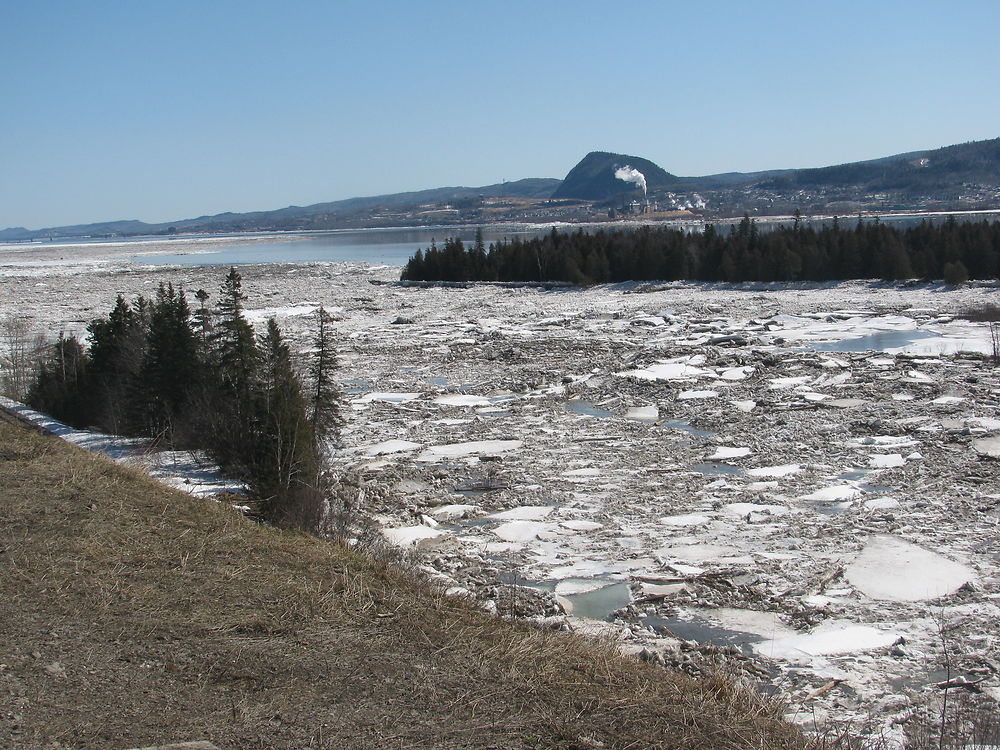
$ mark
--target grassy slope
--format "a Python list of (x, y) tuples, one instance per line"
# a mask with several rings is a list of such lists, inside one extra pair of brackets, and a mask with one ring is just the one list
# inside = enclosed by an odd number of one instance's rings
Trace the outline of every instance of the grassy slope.
[(611, 648), (566, 635), (510, 625), (336, 545), (251, 524), (225, 506), (193, 499), (51, 438), (0, 421), (0, 747), (123, 748), (207, 738), (223, 748), (567, 747), (668, 748), (802, 747), (797, 731), (773, 718), (756, 701), (720, 680), (694, 681), (620, 657)]

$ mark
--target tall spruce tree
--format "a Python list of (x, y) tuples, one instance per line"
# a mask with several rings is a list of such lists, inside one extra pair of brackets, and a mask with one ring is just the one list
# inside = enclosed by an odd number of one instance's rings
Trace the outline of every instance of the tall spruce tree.
[(214, 330), (209, 338), (213, 406), (208, 423), (205, 427), (205, 441), (220, 464), (227, 469), (244, 474), (248, 471), (247, 460), (252, 454), (257, 441), (253, 392), (258, 373), (260, 354), (255, 341), (253, 329), (242, 310), (246, 297), (242, 290), (242, 277), (234, 267), (226, 277), (222, 285)]
[(176, 427), (187, 420), (187, 405), (199, 379), (198, 342), (190, 322), (190, 310), (183, 290), (175, 290), (172, 283), (160, 285), (155, 299), (150, 308), (146, 350), (137, 385), (134, 413), (144, 433), (155, 438), (161, 437), (172, 442), (177, 435)]
[(141, 368), (146, 355), (148, 319), (144, 319), (121, 295), (117, 296), (115, 306), (105, 319), (96, 319), (89, 324), (87, 329), (90, 336), (89, 365), (92, 387), (91, 397), (94, 401), (95, 423), (103, 430), (114, 433), (130, 432), (131, 419), (127, 419)]
[(340, 443), (339, 431), (343, 424), (342, 405), (343, 396), (339, 385), (335, 379), (335, 373), (338, 365), (332, 324), (334, 320), (322, 305), (317, 310), (317, 332), (313, 342), (315, 350), (310, 369), (309, 413), (313, 431), (318, 446), (323, 443), (329, 443), (336, 446)]
[(260, 342), (261, 361), (259, 387), (257, 398), (259, 427), (254, 464), (250, 479), (251, 487), (260, 500), (262, 514), (271, 521), (282, 524), (300, 502), (300, 498), (316, 485), (317, 466), (314, 437), (299, 379), (293, 369), (289, 349), (275, 320), (271, 318)]

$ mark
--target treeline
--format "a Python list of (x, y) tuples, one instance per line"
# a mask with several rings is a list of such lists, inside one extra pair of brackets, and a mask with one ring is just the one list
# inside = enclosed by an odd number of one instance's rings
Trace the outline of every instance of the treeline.
[(205, 450), (229, 475), (246, 481), (261, 516), (275, 524), (312, 530), (318, 527), (326, 490), (323, 467), (324, 444), (337, 441), (341, 421), (339, 389), (334, 378), (336, 359), (330, 317), (321, 306), (317, 312), (317, 330), (307, 386), (298, 376), (289, 349), (275, 320), (269, 319), (265, 332), (258, 337), (245, 315), (241, 275), (233, 268), (226, 277), (215, 309), (208, 307), (209, 294), (201, 289), (195, 295), (198, 305), (193, 311), (183, 290), (161, 284), (154, 298), (137, 297), (131, 304), (120, 295), (109, 314), (88, 324), (89, 350), (75, 337), (60, 337), (49, 352), (28, 392), (28, 405), (76, 427), (94, 427), (113, 434), (148, 437), (163, 446)]
[(927, 221), (903, 230), (875, 220), (844, 227), (837, 219), (819, 229), (804, 225), (797, 217), (793, 225), (761, 232), (755, 221), (747, 217), (726, 233), (709, 224), (701, 233), (674, 228), (645, 226), (640, 229), (566, 233), (555, 230), (540, 238), (503, 240), (484, 248), (481, 233), (469, 248), (459, 239), (448, 239), (441, 248), (433, 242), (430, 248), (417, 251), (404, 268), (401, 279), (419, 281), (567, 281), (582, 285), (634, 280), (763, 281), (824, 281), (854, 279), (943, 279), (952, 285), (972, 279), (996, 279), (1000, 270), (1000, 222), (958, 222), (952, 217), (937, 225)]

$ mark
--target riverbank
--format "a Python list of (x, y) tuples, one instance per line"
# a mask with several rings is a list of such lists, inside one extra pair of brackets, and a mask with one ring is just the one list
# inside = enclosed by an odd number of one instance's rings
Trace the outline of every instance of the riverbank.
[(0, 621), (4, 622), (0, 677), (8, 708), (0, 718), (0, 745), (12, 748), (93, 748), (145, 746), (178, 741), (209, 740), (225, 750), (256, 747), (383, 748), (387, 746), (450, 748), (627, 747), (700, 748), (802, 748), (802, 739), (753, 696), (721, 680), (694, 681), (618, 656), (612, 647), (550, 631), (510, 624), (393, 569), (340, 546), (255, 525), (226, 506), (177, 492), (62, 442), (9, 423), (0, 423)]

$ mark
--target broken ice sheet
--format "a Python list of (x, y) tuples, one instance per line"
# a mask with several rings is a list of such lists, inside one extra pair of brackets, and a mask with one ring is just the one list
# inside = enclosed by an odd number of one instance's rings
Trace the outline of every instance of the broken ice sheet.
[(729, 459), (747, 457), (751, 452), (750, 448), (745, 447), (721, 446), (716, 449), (715, 453), (708, 457), (707, 460), (712, 461), (724, 461)]
[(431, 528), (423, 525), (393, 528), (386, 528), (382, 530), (383, 536), (392, 544), (399, 547), (407, 547), (414, 546), (423, 541), (436, 538), (447, 533), (445, 530)]
[(418, 462), (431, 463), (438, 461), (444, 458), (458, 458), (482, 454), (491, 455), (519, 449), (524, 443), (520, 440), (494, 440), (490, 441), (476, 441), (430, 446), (415, 458)]
[(870, 539), (864, 548), (845, 569), (844, 578), (861, 592), (874, 599), (897, 601), (924, 601), (951, 594), (973, 578), (974, 574), (970, 568), (932, 551), (893, 536), (876, 535)]
[(829, 621), (823, 623), (808, 633), (777, 638), (763, 641), (752, 645), (753, 651), (759, 655), (775, 659), (793, 660), (808, 659), (812, 657), (851, 654), (889, 647), (899, 639), (900, 634), (894, 631), (881, 629), (870, 625), (861, 625), (845, 621)]

